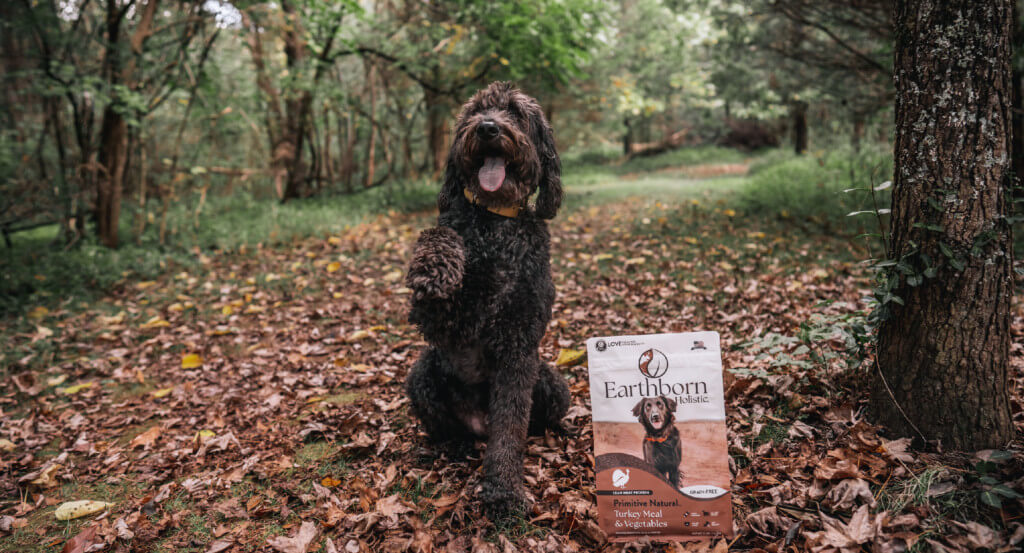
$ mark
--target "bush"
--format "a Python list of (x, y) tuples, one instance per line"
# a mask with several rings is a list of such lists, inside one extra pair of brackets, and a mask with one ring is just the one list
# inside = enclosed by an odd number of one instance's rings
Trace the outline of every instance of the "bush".
[[(849, 217), (850, 212), (873, 209), (872, 196), (865, 190), (843, 191), (850, 189), (875, 187), (892, 178), (892, 154), (880, 151), (865, 151), (857, 153), (848, 148), (799, 156), (783, 152), (772, 153), (751, 167), (749, 180), (739, 192), (740, 208), (749, 213), (809, 220), (814, 223), (848, 232), (877, 231), (877, 224), (870, 214)], [(888, 208), (890, 204), (890, 190), (874, 192), (878, 208)]]

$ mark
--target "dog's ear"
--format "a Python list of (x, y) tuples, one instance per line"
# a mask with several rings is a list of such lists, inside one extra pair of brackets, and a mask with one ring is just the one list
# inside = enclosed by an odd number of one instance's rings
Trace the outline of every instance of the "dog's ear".
[(541, 174), (539, 184), (539, 192), (536, 204), (536, 212), (539, 217), (546, 219), (554, 218), (562, 202), (563, 194), (561, 182), (561, 164), (556, 148), (552, 130), (542, 111), (538, 107), (531, 116), (531, 125), (534, 135), (534, 141), (541, 167)]
[(646, 400), (647, 399), (643, 399), (634, 406), (632, 410), (632, 415), (638, 417), (639, 417), (642, 411), (642, 407)]
[(670, 413), (675, 413), (677, 408), (677, 404), (675, 400), (671, 398), (664, 396), (660, 396), (665, 403)]
[(462, 147), (462, 143), (457, 134), (454, 138), (448, 155), (443, 183), (437, 199), (437, 203), (440, 213), (444, 213), (450, 209), (456, 197), (463, 193), (463, 189), (464, 183), (462, 171), (456, 159), (458, 152)]

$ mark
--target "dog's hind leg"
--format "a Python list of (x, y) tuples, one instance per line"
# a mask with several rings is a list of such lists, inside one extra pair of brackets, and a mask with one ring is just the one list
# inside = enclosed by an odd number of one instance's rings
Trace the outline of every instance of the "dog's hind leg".
[(431, 442), (442, 447), (455, 456), (464, 456), (472, 446), (474, 437), (463, 421), (457, 417), (453, 411), (454, 406), (452, 386), (457, 386), (448, 375), (450, 371), (445, 369), (446, 359), (434, 348), (428, 348), (421, 355), (411, 370), (405, 382), (406, 389), (411, 405), (412, 414), (420, 420), (429, 437)]
[(545, 363), (538, 361), (540, 364), (538, 378), (533, 390), (533, 397), (529, 429), (529, 435), (543, 435), (546, 428), (550, 429), (557, 434), (562, 435), (569, 433), (561, 420), (566, 414), (570, 401), (570, 391), (564, 378), (555, 370)]

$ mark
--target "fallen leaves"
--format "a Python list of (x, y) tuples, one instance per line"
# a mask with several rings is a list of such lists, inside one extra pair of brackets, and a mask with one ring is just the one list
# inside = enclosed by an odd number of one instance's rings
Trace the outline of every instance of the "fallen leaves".
[(289, 537), (274, 537), (267, 540), (267, 544), (280, 553), (307, 553), (312, 548), (314, 541), (320, 536), (320, 529), (315, 523), (307, 521), (303, 521), (296, 533)]
[(61, 550), (61, 553), (84, 553), (90, 550), (93, 545), (102, 543), (102, 539), (97, 537), (98, 526), (92, 525), (83, 530), (66, 543)]
[(60, 394), (67, 395), (73, 395), (78, 393), (84, 390), (91, 388), (94, 384), (93, 382), (87, 382), (67, 387), (56, 388), (56, 392)]
[(158, 426), (154, 426), (134, 437), (131, 441), (129, 446), (132, 450), (139, 447), (146, 448), (151, 447), (156, 441), (162, 433), (162, 429)]
[(77, 500), (63, 503), (57, 507), (54, 513), (57, 520), (66, 521), (86, 516), (100, 512), (114, 505), (113, 503), (90, 500)]
[[(569, 380), (573, 401), (565, 420), (579, 431), (576, 436), (530, 438), (524, 475), (535, 508), (515, 531), (501, 535), (482, 518), (474, 490), (480, 485), (480, 448), (457, 460), (428, 450), (401, 385), (425, 344), (405, 318), (409, 290), (398, 287), (410, 244), (427, 219), (381, 218), (330, 240), (310, 239), (246, 254), (209, 254), (202, 277), (182, 273), (160, 278), (140, 289), (130, 284), (111, 299), (109, 308), (70, 315), (62, 309), (44, 313), (11, 338), (14, 348), (50, 343), (54, 353), (19, 366), (0, 401), (0, 466), (6, 474), (0, 524), (2, 538), (61, 544), (66, 524), (44, 510), (84, 496), (115, 503), (71, 542), (78, 552), (103, 542), (108, 550), (165, 548), (213, 553), (272, 549), (278, 551), (589, 551), (608, 546), (595, 520), (592, 492), (592, 441), (583, 340), (599, 334), (716, 329), (726, 343), (729, 449), (735, 472), (733, 494), (741, 551), (904, 551), (920, 538), (957, 553), (983, 548), (1011, 550), (1024, 502), (1007, 496), (1001, 510), (978, 503), (979, 519), (950, 524), (937, 506), (984, 491), (969, 475), (978, 461), (989, 463), (1008, 488), (1019, 489), (1020, 455), (982, 452), (965, 463), (912, 450), (909, 439), (885, 440), (865, 419), (861, 393), (846, 383), (857, 376), (839, 369), (809, 370), (799, 365), (811, 354), (786, 343), (762, 357), (732, 345), (769, 332), (792, 335), (813, 313), (853, 313), (869, 278), (852, 264), (829, 259), (829, 248), (849, 248), (844, 240), (781, 231), (739, 215), (713, 214), (712, 199), (682, 208), (631, 201), (567, 212), (552, 225), (556, 305), (540, 354)], [(728, 544), (678, 545), (672, 551), (722, 551)], [(44, 392), (66, 381), (81, 387), (72, 394)], [(209, 521), (209, 536), (193, 530), (193, 520)], [(1015, 305), (1015, 333), (1024, 327), (1024, 311)], [(1024, 348), (1018, 349), (1013, 368), (1020, 375)], [(841, 347), (826, 339), (821, 354)], [(924, 478), (949, 465), (940, 477)]]
[(582, 363), (586, 358), (586, 350), (580, 350), (560, 349), (559, 353), (555, 361), (555, 365), (559, 367), (571, 367)]

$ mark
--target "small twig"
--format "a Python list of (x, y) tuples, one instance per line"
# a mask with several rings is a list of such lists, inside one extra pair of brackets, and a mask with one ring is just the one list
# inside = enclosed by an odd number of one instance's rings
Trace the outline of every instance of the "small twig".
[[(876, 354), (874, 360), (874, 364), (886, 390), (893, 403), (907, 422), (920, 436), (924, 443), (928, 441), (924, 434), (922, 433), (905, 412), (895, 397), (888, 384), (878, 362)], [(905, 464), (903, 468), (907, 468)]]

